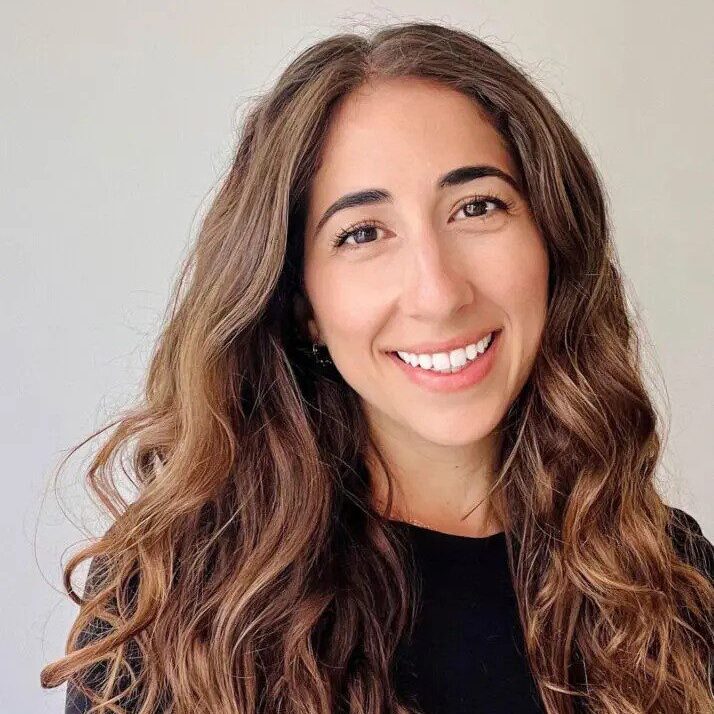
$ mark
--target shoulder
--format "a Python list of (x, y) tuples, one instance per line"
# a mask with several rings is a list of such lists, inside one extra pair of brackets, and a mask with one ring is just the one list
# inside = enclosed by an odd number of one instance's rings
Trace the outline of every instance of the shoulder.
[[(95, 692), (99, 691), (106, 680), (108, 673), (107, 660), (100, 660), (89, 669), (75, 674), (67, 682), (64, 714), (86, 714), (91, 708), (91, 703), (77, 684), (75, 677), (81, 679), (83, 685)], [(98, 556), (91, 559), (83, 591), (83, 599), (86, 600), (102, 587), (107, 577), (109, 561), (106, 557)], [(77, 648), (81, 649), (106, 636), (111, 632), (111, 625), (105, 620), (94, 616), (78, 635)], [(130, 642), (127, 647), (127, 655), (134, 665), (139, 665), (141, 660), (140, 653), (134, 642)], [(126, 582), (126, 591), (131, 600), (137, 589), (137, 581), (133, 578)], [(134, 699), (124, 697), (121, 702), (128, 712), (134, 712)], [(119, 679), (118, 685), (121, 690), (131, 681), (123, 671)]]
[(667, 529), (676, 551), (681, 560), (697, 568), (714, 583), (714, 546), (703, 533), (701, 526), (691, 514), (679, 508), (668, 506), (670, 514)]

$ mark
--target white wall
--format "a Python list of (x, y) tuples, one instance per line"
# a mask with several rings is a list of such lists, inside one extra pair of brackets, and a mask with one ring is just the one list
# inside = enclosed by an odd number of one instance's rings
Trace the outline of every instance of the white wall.
[(61, 712), (65, 687), (49, 692), (39, 689), (40, 667), (61, 655), (76, 607), (62, 595), (60, 562), (83, 536), (70, 517), (96, 535), (102, 530), (80, 480), (88, 461), (86, 450), (64, 470), (59, 495), (47, 487), (65, 451), (130, 401), (138, 388), (169, 289), (207, 197), (229, 159), (242, 101), (266, 88), (300, 48), (362, 20), (442, 19), (475, 32), (528, 67), (592, 151), (607, 183), (620, 255), (643, 314), (671, 404), (672, 425), (666, 458), (665, 494), (696, 517), (710, 539), (714, 538), (711, 468), (714, 456), (711, 361), (712, 178), (711, 3), (701, 0), (674, 11), (666, 2), (531, 0), (487, 2), (392, 2), (388, 6), (356, 2), (262, 3), (170, 2), (40, 2), (14, 0), (0, 8), (0, 148), (0, 305), (1, 433), (4, 497), (0, 503), (0, 526), (6, 562), (0, 598), (0, 713)]

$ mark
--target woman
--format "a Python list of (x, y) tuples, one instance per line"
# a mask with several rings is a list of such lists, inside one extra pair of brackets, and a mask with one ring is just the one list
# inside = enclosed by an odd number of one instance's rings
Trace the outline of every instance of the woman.
[[(42, 670), (43, 687), (68, 682), (67, 712), (89, 712), (90, 701), (117, 712), (420, 712), (659, 712), (710, 711), (714, 550), (691, 515), (665, 505), (653, 483), (661, 448), (657, 416), (641, 379), (638, 337), (626, 304), (599, 177), (583, 146), (532, 82), (497, 52), (467, 33), (429, 22), (385, 27), (367, 38), (345, 33), (303, 51), (247, 116), (232, 168), (206, 218), (149, 369), (145, 402), (112, 424), (117, 427), (90, 467), (89, 481), (115, 519), (107, 534), (68, 561), (64, 586), (81, 607), (63, 658)], [(139, 497), (126, 505), (111, 479), (114, 462), (128, 448)], [(74, 591), (69, 576), (87, 558), (92, 564), (83, 598)]]

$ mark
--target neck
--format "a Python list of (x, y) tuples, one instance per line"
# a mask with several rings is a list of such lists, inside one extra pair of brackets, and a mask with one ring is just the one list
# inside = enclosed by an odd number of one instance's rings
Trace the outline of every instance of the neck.
[(388, 434), (381, 433), (377, 447), (387, 463), (393, 486), (391, 509), (387, 512), (389, 478), (372, 445), (366, 459), (370, 480), (372, 500), (376, 509), (389, 519), (404, 521), (444, 532), (478, 537), (489, 536), (504, 529), (493, 511), (492, 500), (488, 492), (494, 481), (494, 468), (497, 443), (495, 432), (473, 445), (454, 447), (406, 444), (403, 439), (391, 439)]

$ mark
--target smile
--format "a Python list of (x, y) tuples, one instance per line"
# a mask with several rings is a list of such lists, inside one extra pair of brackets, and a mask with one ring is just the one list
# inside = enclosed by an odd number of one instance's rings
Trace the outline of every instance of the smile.
[(441, 373), (457, 373), (466, 367), (470, 362), (480, 358), (487, 350), (495, 332), (491, 332), (477, 343), (471, 343), (448, 352), (424, 353), (419, 354), (402, 351), (397, 351), (397, 355), (406, 363), (414, 367)]
[(497, 356), (502, 339), (502, 328), (492, 332), (478, 342), (469, 344), (451, 351), (431, 354), (419, 354), (397, 351), (388, 352), (391, 360), (412, 382), (430, 391), (439, 392), (452, 392), (468, 388), (482, 381), (488, 375)]

